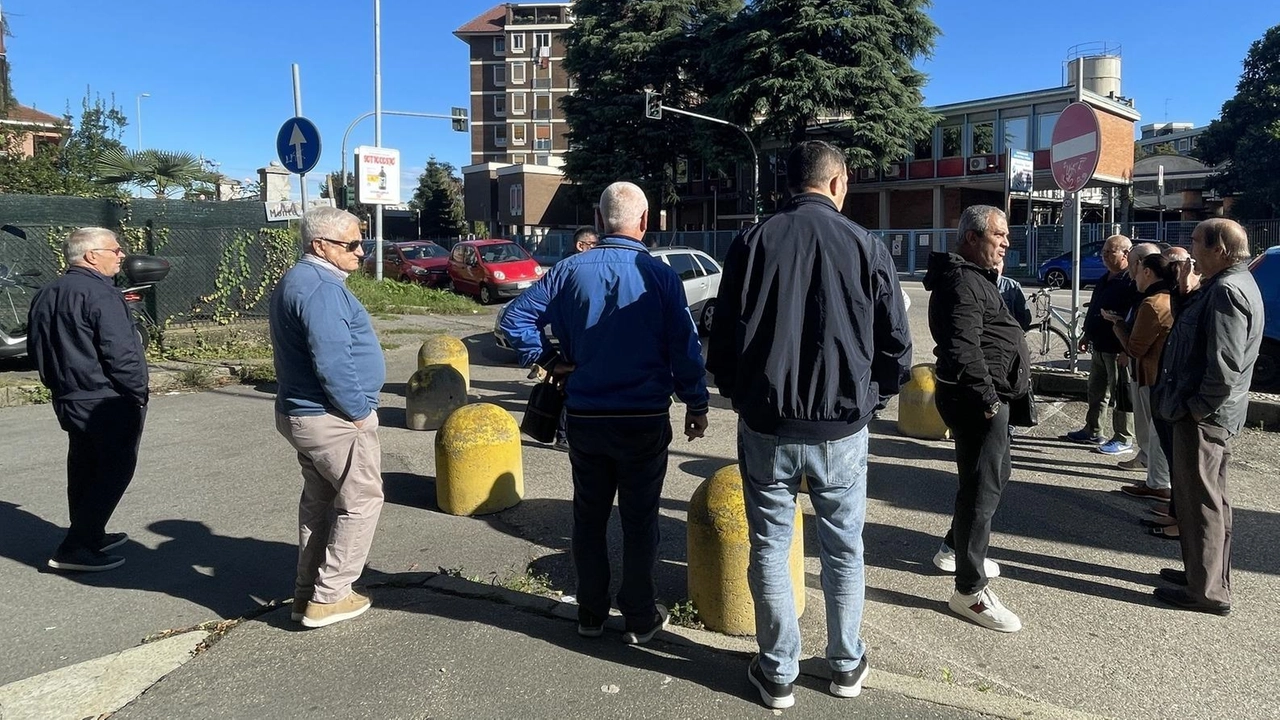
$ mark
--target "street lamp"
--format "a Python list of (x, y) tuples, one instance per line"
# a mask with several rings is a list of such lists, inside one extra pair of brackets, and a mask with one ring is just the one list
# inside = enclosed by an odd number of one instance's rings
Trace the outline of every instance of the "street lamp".
[(141, 103), (141, 99), (145, 97), (150, 97), (150, 94), (145, 92), (137, 95), (136, 101), (137, 113), (137, 134), (138, 138), (137, 143), (137, 150), (141, 151), (142, 147), (142, 124)]

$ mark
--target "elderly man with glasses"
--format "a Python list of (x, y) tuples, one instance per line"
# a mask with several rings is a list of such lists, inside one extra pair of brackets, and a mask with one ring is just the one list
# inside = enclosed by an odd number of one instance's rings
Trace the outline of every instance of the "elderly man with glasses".
[(90, 226), (73, 232), (62, 246), (68, 269), (63, 276), (39, 290), (30, 305), (28, 321), (28, 352), (52, 396), (54, 413), (69, 437), (67, 464), (70, 528), (47, 565), (54, 570), (88, 572), (109, 570), (124, 564), (124, 558), (107, 552), (126, 543), (126, 533), (105, 533), (105, 528), (134, 475), (148, 399), (148, 372), (141, 341), (134, 328), (126, 302), (111, 280), (120, 270), (124, 253), (113, 231)]
[(305, 255), (283, 278), (271, 297), (269, 317), (278, 389), (275, 407), (277, 428), (296, 451), (304, 482), (299, 507), (299, 556), (291, 619), (313, 629), (353, 618), (369, 609), (371, 599), (353, 589), (369, 553), (383, 502), (377, 407), (385, 375), (384, 357), (368, 312), (345, 286), (345, 278), (359, 267), (363, 256), (358, 219), (346, 211), (323, 207), (306, 212), (300, 225)]

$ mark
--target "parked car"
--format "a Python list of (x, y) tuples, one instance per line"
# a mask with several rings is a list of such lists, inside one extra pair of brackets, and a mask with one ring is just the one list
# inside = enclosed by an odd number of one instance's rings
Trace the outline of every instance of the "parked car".
[[(1082, 243), (1081, 251), (1080, 286), (1097, 283), (1107, 272), (1101, 253), (1104, 242)], [(1038, 278), (1046, 285), (1052, 287), (1069, 287), (1072, 255), (1070, 250), (1042, 263), (1038, 271)]]
[(1262, 392), (1280, 392), (1280, 246), (1270, 248), (1256, 257), (1250, 265), (1250, 269), (1261, 292), (1264, 304), (1265, 323), (1260, 354), (1255, 365), (1251, 389)]
[(462, 293), (474, 295), (481, 304), (490, 304), (501, 298), (516, 297), (544, 274), (545, 270), (528, 252), (515, 243), (507, 240), (490, 239), (465, 241), (456, 244), (448, 258), (448, 273), (455, 290)]
[[(651, 255), (661, 259), (675, 270), (681, 278), (691, 314), (697, 323), (701, 335), (709, 332), (714, 316), (715, 300), (719, 290), (722, 268), (712, 257), (698, 250), (679, 247), (667, 247), (650, 250)], [(506, 349), (511, 349), (509, 342), (499, 328), (506, 311), (505, 305), (496, 316), (493, 333), (496, 345)]]
[[(445, 287), (449, 285), (448, 264), (449, 251), (433, 242), (425, 241), (409, 241), (405, 242), (383, 243), (383, 277), (406, 282), (415, 282), (431, 287)], [(367, 252), (363, 262), (364, 272), (370, 276), (376, 276), (376, 259), (372, 252)]]

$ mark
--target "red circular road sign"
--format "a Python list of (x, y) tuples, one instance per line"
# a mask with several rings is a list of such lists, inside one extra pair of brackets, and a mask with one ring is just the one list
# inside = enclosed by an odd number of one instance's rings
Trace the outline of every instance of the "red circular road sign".
[(1097, 168), (1100, 146), (1100, 129), (1095, 110), (1085, 103), (1075, 102), (1065, 108), (1055, 123), (1051, 138), (1051, 165), (1053, 177), (1060, 188), (1067, 192), (1076, 192), (1082, 189), (1092, 178)]

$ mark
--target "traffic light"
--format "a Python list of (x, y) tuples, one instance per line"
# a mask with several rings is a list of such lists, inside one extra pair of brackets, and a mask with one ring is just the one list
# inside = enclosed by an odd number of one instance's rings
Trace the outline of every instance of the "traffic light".
[(351, 208), (354, 204), (354, 188), (345, 185), (340, 189), (339, 198), (339, 208), (345, 210)]
[(661, 96), (650, 90), (645, 90), (645, 117), (648, 119), (660, 120), (662, 116)]
[(468, 112), (466, 108), (456, 107), (451, 107), (452, 127), (453, 130), (459, 132), (468, 132)]

